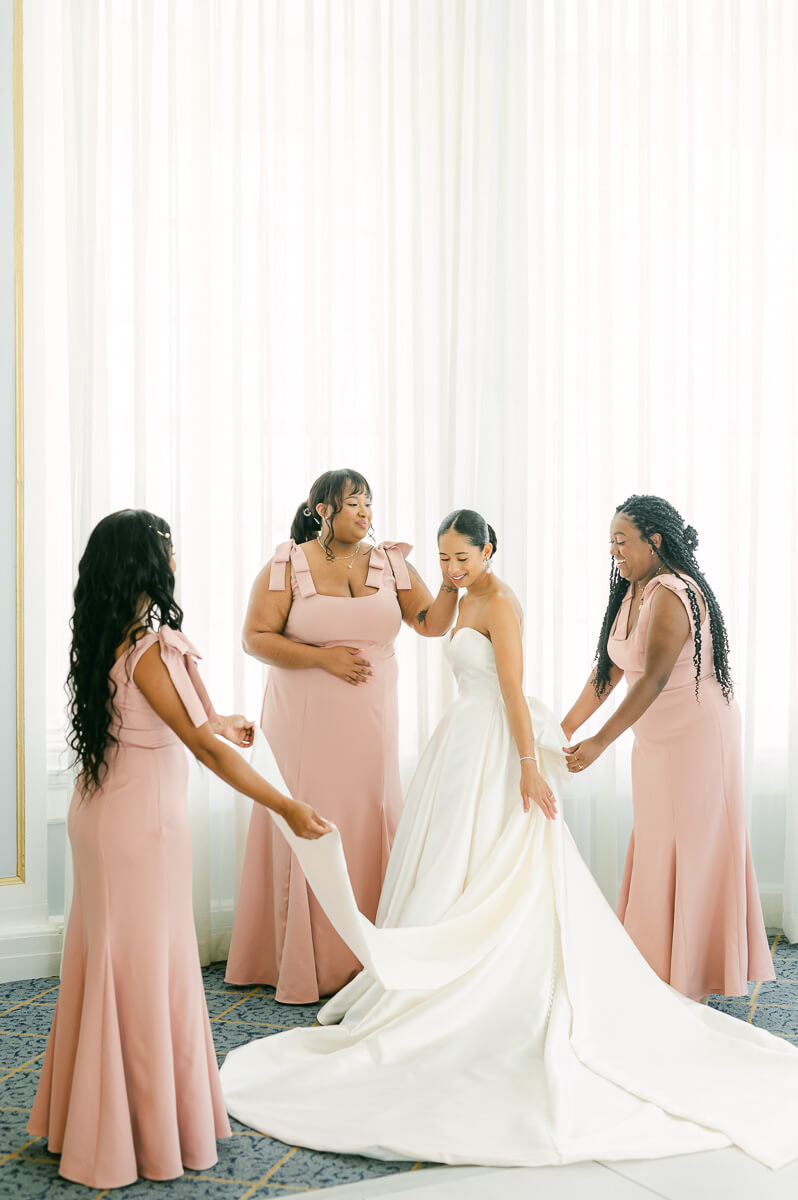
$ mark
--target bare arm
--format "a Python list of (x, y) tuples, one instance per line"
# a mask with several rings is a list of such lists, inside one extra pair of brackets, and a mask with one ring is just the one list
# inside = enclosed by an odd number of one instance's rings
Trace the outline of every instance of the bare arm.
[(556, 815), (556, 804), (552, 792), (539, 772), (535, 758), (535, 742), (529, 706), (523, 688), (523, 649), (520, 624), (512, 605), (505, 597), (497, 596), (492, 601), (488, 610), (487, 626), (493, 646), (498, 676), (511, 730), (521, 761), (521, 792), (525, 811), (529, 811), (530, 802), (535, 802), (549, 819)]
[(357, 648), (344, 646), (324, 647), (302, 643), (284, 636), (283, 632), (292, 604), (290, 564), (286, 564), (283, 590), (270, 590), (271, 559), (254, 580), (242, 634), (242, 644), (246, 653), (268, 665), (291, 669), (322, 669), (352, 685), (366, 682), (373, 673), (368, 661)]
[(690, 623), (684, 607), (679, 598), (667, 588), (659, 586), (652, 599), (650, 621), (646, 639), (643, 675), (628, 691), (626, 696), (613, 716), (607, 721), (598, 734), (604, 749), (642, 716), (666, 685), (684, 645), (690, 635)]
[(613, 664), (610, 670), (610, 681), (601, 696), (597, 695), (594, 687), (596, 671), (592, 671), (578, 698), (563, 720), (562, 727), (568, 739), (572, 738), (574, 733), (592, 716), (605, 701), (623, 677), (623, 671)]
[(285, 566), (284, 586), (282, 590), (270, 590), (271, 559), (255, 579), (250, 595), (250, 599), (242, 633), (243, 647), (246, 653), (268, 665), (300, 669), (320, 666), (319, 647), (303, 644), (283, 636), (283, 631), (291, 609), (292, 594), (289, 562)]
[(402, 589), (397, 592), (404, 622), (424, 637), (440, 637), (450, 629), (454, 621), (458, 598), (456, 589), (442, 583), (437, 596), (433, 598), (423, 579), (409, 562), (407, 565), (412, 585), (411, 589)]
[(666, 587), (658, 587), (652, 599), (650, 621), (646, 639), (643, 675), (630, 689), (618, 709), (595, 736), (567, 748), (568, 770), (582, 769), (591, 763), (627, 729), (641, 717), (665, 687), (683, 647), (690, 634), (690, 623), (681, 600)]
[(329, 826), (310, 806), (282, 794), (268, 783), (234, 750), (217, 739), (213, 731), (217, 724), (209, 722), (197, 727), (191, 721), (160, 654), (160, 646), (157, 642), (143, 653), (133, 672), (134, 681), (154, 711), (182, 741), (197, 759), (233, 788), (259, 804), (281, 815), (297, 835), (314, 839), (329, 831)]

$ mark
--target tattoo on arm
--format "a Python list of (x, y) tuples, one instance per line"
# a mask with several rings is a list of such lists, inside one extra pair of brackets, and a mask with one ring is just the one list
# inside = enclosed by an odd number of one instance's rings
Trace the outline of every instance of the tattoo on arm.
[(418, 612), (416, 617), (416, 621), (420, 624), (424, 623), (427, 617), (428, 609), (423, 609)]

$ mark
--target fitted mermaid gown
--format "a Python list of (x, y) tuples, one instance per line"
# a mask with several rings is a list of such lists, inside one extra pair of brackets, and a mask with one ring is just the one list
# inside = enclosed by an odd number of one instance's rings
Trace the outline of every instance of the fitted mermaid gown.
[(230, 1136), (206, 1004), (192, 909), (192, 855), (187, 796), (188, 754), (176, 735), (154, 712), (132, 678), (138, 661), (155, 643), (193, 725), (201, 726), (215, 715), (195, 665), (196, 650), (182, 633), (167, 627), (145, 635), (111, 666), (115, 710), (111, 730), (118, 743), (108, 753), (108, 770), (98, 791), (87, 799), (76, 789), (69, 808), (68, 830), (74, 864), (74, 893), (66, 931), (61, 984), (41, 1076), (28, 1127), (34, 1137), (47, 1137), (49, 1151), (61, 1154), (60, 1174), (97, 1190), (132, 1184), (139, 1175), (155, 1180), (173, 1179), (186, 1169), (209, 1170), (217, 1161), (216, 1139)]
[[(286, 585), (286, 563), (290, 562), (292, 601), (283, 636), (300, 643), (325, 646), (344, 645), (358, 647), (373, 669), (368, 682), (357, 687), (320, 669), (270, 668), (260, 725), (275, 755), (286, 790), (295, 798), (315, 805), (324, 795), (324, 815), (340, 829), (357, 906), (372, 920), (375, 916), (402, 801), (398, 756), (398, 676), (394, 642), (403, 622), (397, 591), (412, 586), (405, 560), (409, 545), (384, 542), (372, 550), (366, 584), (375, 591), (359, 598), (318, 594), (303, 547), (290, 541), (276, 548), (270, 575), (270, 589), (280, 591)], [(337, 934), (307, 886), (298, 863), (263, 807), (253, 804), (226, 974), (227, 981), (237, 984), (257, 982), (275, 986), (278, 1002), (309, 1003), (338, 990), (358, 972), (361, 964)]]
[(632, 775), (634, 821), (619, 898), (618, 915), (635, 944), (660, 977), (694, 1000), (711, 993), (745, 994), (747, 982), (775, 979), (744, 816), (741, 719), (736, 700), (726, 701), (715, 675), (709, 613), (705, 614), (701, 629), (701, 677), (696, 697), (694, 656), (696, 637), (686, 580), (669, 573), (651, 580), (643, 592), (639, 620), (627, 638), (632, 591), (630, 586), (609, 636), (608, 653), (631, 686), (642, 677), (653, 596), (663, 586), (680, 597), (692, 628), (664, 689), (633, 726)]
[[(489, 640), (466, 627), (455, 633), (448, 650), (460, 690), (421, 758), (407, 797), (387, 871), (376, 928), (356, 911), (336, 833), (310, 843), (290, 838), (308, 880), (339, 932), (354, 946), (366, 969), (320, 1011), (321, 1028), (297, 1029), (251, 1042), (229, 1053), (220, 1075), (229, 1113), (251, 1126), (291, 1144), (384, 1158), (492, 1165), (543, 1165), (589, 1160), (645, 1159), (735, 1145), (772, 1168), (798, 1157), (798, 1050), (766, 1032), (688, 1000), (658, 978), (612, 913), (582, 860), (561, 817), (548, 822), (539, 809), (523, 813), (519, 792), (520, 770)], [(530, 702), (540, 768), (556, 795), (564, 778), (563, 733), (543, 704)]]

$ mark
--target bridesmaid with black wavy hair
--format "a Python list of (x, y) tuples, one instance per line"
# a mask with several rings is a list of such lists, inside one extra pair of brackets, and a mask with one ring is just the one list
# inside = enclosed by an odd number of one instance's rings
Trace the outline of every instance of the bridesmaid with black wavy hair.
[(206, 1171), (217, 1161), (216, 1138), (229, 1136), (205, 1000), (192, 911), (192, 859), (187, 802), (188, 766), (184, 748), (239, 792), (282, 815), (299, 836), (317, 838), (329, 829), (311, 807), (280, 794), (219, 737), (239, 746), (251, 746), (254, 730), (245, 717), (216, 715), (196, 668), (197, 652), (182, 632), (183, 612), (174, 598), (175, 568), (170, 527), (163, 519), (145, 510), (123, 510), (99, 521), (82, 555), (75, 592), (68, 683), (71, 725), (69, 740), (80, 772), (67, 819), (74, 866), (74, 894), (65, 937), (61, 984), (41, 1076), (28, 1128), (33, 1137), (45, 1137), (64, 1177), (98, 1190), (132, 1184), (139, 1175), (155, 1180), (173, 1179), (187, 1168)]
[(634, 819), (617, 912), (638, 948), (661, 978), (694, 1000), (712, 993), (745, 994), (748, 981), (774, 979), (744, 816), (741, 723), (728, 663), (728, 640), (721, 608), (696, 559), (697, 535), (669, 502), (657, 496), (633, 495), (616, 509), (610, 528), (610, 594), (596, 653), (596, 668), (561, 725), (568, 739), (599, 708), (624, 676), (629, 690), (616, 711), (595, 735), (566, 748), (570, 772), (584, 771), (627, 728), (633, 728), (632, 777)]
[[(297, 510), (291, 529), (291, 540), (280, 545), (254, 582), (243, 632), (244, 650), (270, 667), (260, 723), (292, 795), (314, 797), (340, 831), (355, 895), (362, 913), (373, 920), (402, 803), (398, 758), (398, 687), (394, 643), (403, 621), (423, 636), (442, 636), (453, 623), (457, 590), (444, 581), (435, 599), (406, 558), (412, 547), (400, 542), (367, 543), (372, 513), (372, 489), (363, 475), (350, 468), (320, 475)], [(275, 986), (278, 1002), (308, 1003), (343, 986), (360, 969), (357, 959), (338, 936), (305, 881), (303, 873), (269, 817), (253, 809), (227, 967), (227, 980), (235, 984), (260, 983)]]

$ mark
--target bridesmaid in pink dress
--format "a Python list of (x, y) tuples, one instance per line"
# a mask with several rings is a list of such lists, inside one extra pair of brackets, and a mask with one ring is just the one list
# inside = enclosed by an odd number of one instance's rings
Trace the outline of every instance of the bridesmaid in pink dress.
[(627, 677), (628, 695), (597, 734), (567, 748), (569, 771), (585, 770), (626, 728), (633, 727), (632, 775), (634, 820), (617, 912), (642, 954), (661, 978), (692, 999), (704, 999), (709, 993), (745, 994), (748, 981), (774, 979), (743, 811), (741, 725), (728, 666), (728, 643), (721, 610), (694, 556), (698, 536), (669, 503), (655, 496), (633, 496), (617, 509), (611, 527), (611, 592), (597, 651), (597, 666), (562, 725), (568, 739), (600, 706), (622, 677)]
[(74, 864), (75, 891), (66, 932), (61, 984), (41, 1077), (28, 1127), (33, 1136), (47, 1138), (50, 1152), (61, 1154), (60, 1174), (97, 1190), (133, 1184), (139, 1174), (158, 1181), (179, 1176), (185, 1167), (206, 1171), (217, 1161), (216, 1138), (230, 1136), (207, 1012), (192, 913), (192, 866), (187, 804), (187, 763), (183, 743), (210, 769), (259, 804), (280, 811), (298, 833), (317, 838), (328, 828), (311, 808), (279, 794), (215, 735), (244, 746), (252, 743), (253, 727), (242, 717), (217, 717), (194, 665), (198, 654), (180, 630), (183, 615), (174, 600), (174, 564), (169, 527), (163, 520), (143, 510), (126, 510), (104, 518), (92, 532), (80, 564), (76, 590), (70, 676), (72, 744), (81, 773), (70, 807), (68, 829)]
[[(280, 545), (255, 581), (243, 632), (245, 650), (270, 666), (261, 724), (291, 795), (316, 800), (341, 833), (351, 881), (361, 911), (373, 921), (402, 801), (398, 765), (397, 669), (393, 646), (403, 619), (424, 636), (442, 636), (449, 628), (455, 615), (456, 590), (444, 583), (434, 601), (420, 577), (405, 561), (409, 545), (385, 542), (371, 549), (363, 543), (371, 524), (371, 490), (364, 477), (351, 469), (326, 472), (314, 484), (293, 521), (291, 541)], [(361, 967), (333, 929), (306, 883), (304, 875), (267, 814), (256, 807), (252, 812), (226, 975), (228, 982), (273, 984), (278, 1002), (308, 1003), (341, 988)]]

